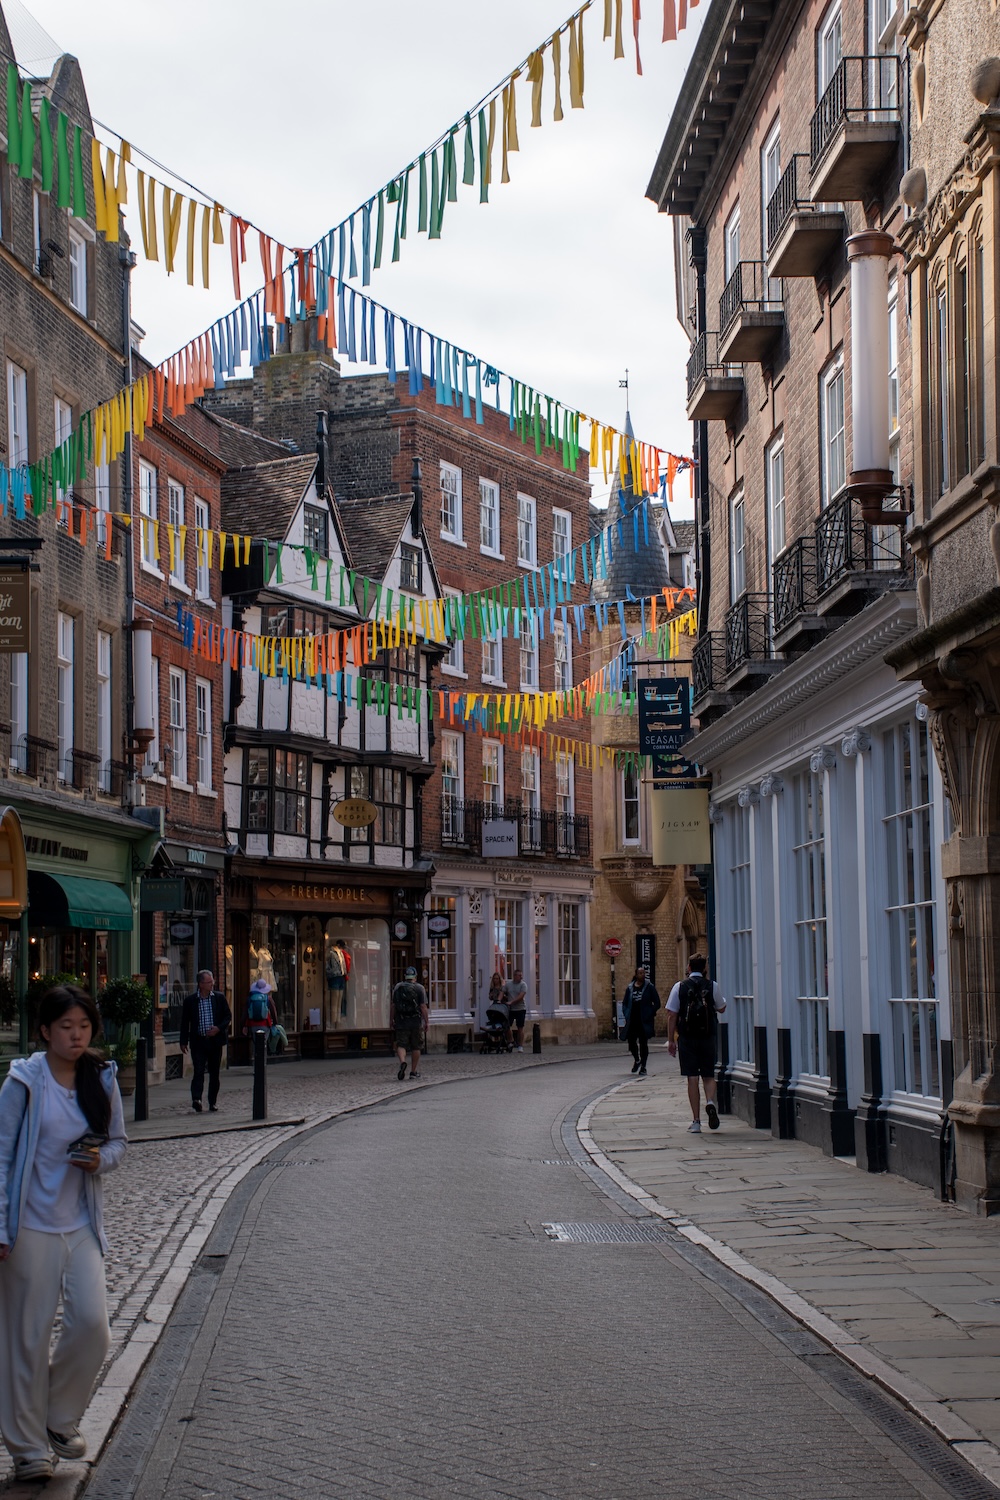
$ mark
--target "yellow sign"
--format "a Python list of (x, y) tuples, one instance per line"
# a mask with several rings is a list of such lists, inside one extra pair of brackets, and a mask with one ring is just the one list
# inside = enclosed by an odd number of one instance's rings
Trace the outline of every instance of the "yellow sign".
[(653, 788), (651, 793), (653, 865), (657, 866), (711, 863), (711, 849), (708, 789)]
[(343, 827), (358, 828), (370, 826), (378, 817), (378, 810), (375, 804), (364, 798), (348, 798), (337, 803), (332, 810), (334, 820)]

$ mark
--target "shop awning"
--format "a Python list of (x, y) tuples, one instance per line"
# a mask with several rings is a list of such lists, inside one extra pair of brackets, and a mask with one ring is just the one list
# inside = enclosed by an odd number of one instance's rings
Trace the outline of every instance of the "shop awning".
[(94, 878), (49, 874), (37, 871), (28, 871), (29, 921), (32, 926), (66, 927), (104, 931), (132, 931), (133, 913), (131, 903), (124, 890), (112, 883)]

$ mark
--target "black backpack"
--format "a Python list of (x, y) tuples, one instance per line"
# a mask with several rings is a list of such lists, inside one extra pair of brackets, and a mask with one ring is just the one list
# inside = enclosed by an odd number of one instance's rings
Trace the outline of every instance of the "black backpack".
[(400, 1021), (410, 1021), (421, 1018), (421, 996), (417, 985), (408, 981), (403, 981), (396, 987), (393, 996), (396, 1018)]
[(697, 1040), (708, 1040), (714, 1035), (716, 1022), (713, 987), (712, 982), (699, 975), (683, 981), (680, 987), (679, 1034), (686, 1039)]

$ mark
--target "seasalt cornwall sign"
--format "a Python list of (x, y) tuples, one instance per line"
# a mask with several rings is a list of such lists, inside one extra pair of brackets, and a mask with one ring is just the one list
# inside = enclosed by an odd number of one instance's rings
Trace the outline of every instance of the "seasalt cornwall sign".
[(30, 651), (30, 576), (27, 565), (0, 565), (0, 654), (24, 653)]

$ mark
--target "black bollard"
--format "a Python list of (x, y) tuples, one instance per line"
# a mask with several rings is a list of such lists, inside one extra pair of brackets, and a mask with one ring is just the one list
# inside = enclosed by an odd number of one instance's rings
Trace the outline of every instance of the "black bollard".
[(263, 1028), (259, 1027), (254, 1030), (253, 1041), (253, 1120), (262, 1120), (267, 1118), (266, 1070), (266, 1046), (267, 1038)]
[(144, 1121), (148, 1119), (148, 1085), (147, 1062), (147, 1042), (145, 1038), (139, 1038), (136, 1045), (136, 1079), (134, 1097), (134, 1121)]
[(532, 1029), (532, 1053), (537, 1055), (541, 1053), (541, 1040), (540, 1025), (534, 1022)]

